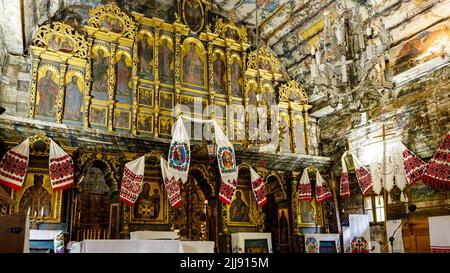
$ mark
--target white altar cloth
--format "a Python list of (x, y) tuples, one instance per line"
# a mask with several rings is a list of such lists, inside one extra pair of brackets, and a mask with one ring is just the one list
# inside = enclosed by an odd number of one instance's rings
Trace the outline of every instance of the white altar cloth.
[(171, 231), (136, 231), (134, 232), (130, 232), (130, 239), (133, 240), (162, 240), (160, 239), (167, 240), (173, 240), (177, 239), (177, 232)]
[(73, 244), (71, 249), (71, 253), (214, 253), (214, 242), (194, 241), (164, 240), (85, 240), (81, 242)]

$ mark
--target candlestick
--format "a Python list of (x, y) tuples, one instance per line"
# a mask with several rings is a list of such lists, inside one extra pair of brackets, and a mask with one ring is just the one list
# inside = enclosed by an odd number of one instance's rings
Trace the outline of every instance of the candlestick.
[(41, 210), (41, 215), (39, 216), (43, 217), (44, 215), (44, 207), (42, 207)]

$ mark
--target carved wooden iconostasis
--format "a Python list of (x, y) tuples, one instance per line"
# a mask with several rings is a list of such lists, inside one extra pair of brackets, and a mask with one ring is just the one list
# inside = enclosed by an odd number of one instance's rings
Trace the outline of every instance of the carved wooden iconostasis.
[[(52, 22), (38, 28), (31, 49), (33, 57), (33, 78), (29, 108), (29, 118), (57, 124), (62, 127), (102, 136), (125, 137), (162, 142), (169, 140), (175, 115), (202, 107), (203, 116), (193, 114), (195, 118), (217, 119), (233, 144), (245, 148), (274, 143), (273, 152), (313, 155), (310, 147), (308, 113), (310, 107), (306, 93), (298, 83), (283, 78), (279, 61), (265, 46), (258, 51), (250, 47), (246, 28), (237, 23), (233, 13), (226, 19), (218, 18), (212, 27), (209, 0), (180, 0), (175, 22), (170, 23), (158, 18), (149, 18), (140, 13), (123, 11), (114, 3), (98, 6), (90, 10), (90, 19), (78, 31), (63, 22)], [(154, 151), (147, 155), (143, 189), (134, 208), (118, 202), (121, 176), (124, 164), (142, 155), (142, 151), (90, 150), (77, 149), (76, 157), (72, 153), (76, 148), (65, 146), (76, 162), (76, 184), (73, 190), (61, 192), (64, 197), (51, 196), (51, 221), (61, 222), (63, 212), (67, 210), (66, 221), (75, 240), (129, 238), (129, 232), (140, 230), (180, 230), (180, 236), (194, 240), (213, 240), (219, 244), (219, 235), (242, 231), (268, 231), (273, 233), (273, 242), (290, 248), (291, 242), (284, 241), (285, 235), (277, 231), (281, 224), (288, 233), (296, 232), (293, 227), (296, 217), (290, 209), (284, 172), (274, 172), (261, 168), (257, 169), (267, 182), (273, 201), (269, 210), (272, 216), (269, 221), (265, 220), (265, 211), (257, 207), (250, 184), (249, 164), (243, 162), (239, 174), (238, 190), (232, 205), (226, 206), (217, 201), (216, 192), (220, 178), (209, 163), (192, 164), (187, 183), (182, 186), (183, 205), (174, 210), (169, 205), (161, 177), (158, 152)], [(255, 118), (262, 134), (253, 136), (248, 124)], [(42, 177), (29, 174), (30, 187)], [(44, 175), (43, 188), (48, 183)]]
[[(96, 129), (112, 135), (124, 133), (139, 137), (170, 138), (175, 113), (197, 112), (193, 117), (214, 118), (225, 128), (230, 140), (236, 144), (254, 145), (267, 144), (271, 139), (280, 152), (311, 154), (308, 135), (308, 99), (303, 89), (293, 81), (283, 85), (278, 84), (286, 79), (282, 77), (279, 60), (264, 46), (259, 51), (259, 64), (256, 64), (257, 50), (249, 51), (246, 28), (236, 23), (233, 14), (225, 20), (221, 18), (215, 21), (214, 30), (209, 20), (210, 3), (205, 0), (179, 0), (177, 21), (169, 23), (157, 18), (148, 18), (136, 12), (129, 14), (123, 11), (114, 3), (98, 6), (90, 10), (90, 18), (79, 32), (63, 22), (52, 22), (39, 28), (31, 47), (33, 58), (33, 80), (29, 113), (30, 118), (65, 124), (87, 130)], [(248, 126), (253, 118), (262, 129), (260, 136), (252, 136)], [(269, 106), (280, 105), (280, 113)]]

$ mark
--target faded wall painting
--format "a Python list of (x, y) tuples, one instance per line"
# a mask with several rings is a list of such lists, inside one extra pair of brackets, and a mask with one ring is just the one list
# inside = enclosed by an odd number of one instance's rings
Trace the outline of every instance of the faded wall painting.
[(130, 111), (120, 110), (117, 109), (115, 112), (114, 120), (115, 128), (117, 128), (129, 130), (131, 129), (131, 115)]
[(197, 33), (198, 32), (202, 30), (204, 23), (204, 12), (202, 4), (199, 0), (184, 0), (183, 3), (183, 13), (184, 23), (189, 26), (190, 30)]
[(231, 66), (231, 90), (232, 96), (241, 98), (243, 94), (242, 93), (243, 80), (242, 73), (242, 63), (239, 57), (235, 55), (232, 59)]
[(58, 69), (54, 66), (44, 64), (39, 68), (38, 73), (36, 101), (35, 115), (45, 117), (54, 118), (56, 113), (56, 107), (55, 107), (59, 90), (58, 84), (59, 82), (59, 73)]
[(69, 37), (56, 34), (53, 34), (48, 41), (48, 44), (50, 48), (56, 51), (59, 51), (67, 53), (71, 53), (74, 51), (75, 45), (74, 41), (70, 38)]
[(214, 87), (214, 91), (218, 94), (226, 95), (227, 94), (226, 87), (226, 73), (225, 58), (224, 54), (220, 51), (216, 51), (213, 57), (213, 69)]
[(65, 93), (64, 108), (64, 119), (74, 121), (81, 121), (83, 109), (83, 96), (85, 84), (84, 83), (83, 76), (80, 72), (73, 70), (66, 73)]
[(153, 56), (153, 37), (147, 32), (142, 32), (139, 36), (139, 44), (138, 48), (139, 60), (139, 75), (141, 78), (150, 80), (153, 79), (153, 69), (154, 65)]
[(92, 105), (91, 108), (90, 119), (90, 123), (94, 125), (108, 126), (107, 125), (107, 117), (108, 109), (106, 106), (102, 106)]
[(200, 46), (193, 42), (189, 42), (184, 44), (183, 68), (182, 72), (183, 76), (183, 82), (202, 87), (205, 85), (205, 70), (204, 49), (200, 47)]
[(420, 33), (394, 50), (395, 60), (394, 69), (394, 73), (398, 74), (418, 65), (441, 55), (449, 50), (450, 32), (450, 24), (445, 23)]
[(158, 57), (159, 67), (159, 77), (161, 82), (168, 83), (174, 83), (174, 48), (172, 40), (166, 36), (162, 36), (158, 42), (159, 50), (158, 48), (159, 59)]
[(132, 63), (130, 55), (127, 52), (119, 52), (116, 56), (116, 97), (116, 101), (127, 104), (131, 104), (132, 100), (132, 82), (131, 78), (132, 68)]
[(138, 97), (139, 104), (146, 106), (152, 107), (153, 105), (153, 90), (151, 89), (140, 87), (139, 86), (138, 92), (139, 96)]
[(293, 130), (295, 142), (295, 152), (298, 153), (302, 154), (306, 154), (306, 144), (304, 126), (304, 120), (302, 116), (300, 115), (295, 115), (293, 121), (294, 122), (293, 126)]
[(106, 14), (100, 19), (100, 24), (103, 29), (104, 30), (109, 31), (120, 34), (121, 33), (123, 32), (124, 26), (123, 22), (117, 18), (114, 18), (113, 16)]
[(137, 130), (140, 132), (148, 133), (152, 133), (153, 131), (153, 115), (144, 113), (139, 113), (137, 119)]
[(93, 97), (98, 99), (107, 100), (108, 98), (108, 78), (109, 68), (108, 70), (110, 60), (109, 59), (109, 54), (106, 48), (97, 45), (93, 47), (92, 54), (92, 89), (91, 93)]

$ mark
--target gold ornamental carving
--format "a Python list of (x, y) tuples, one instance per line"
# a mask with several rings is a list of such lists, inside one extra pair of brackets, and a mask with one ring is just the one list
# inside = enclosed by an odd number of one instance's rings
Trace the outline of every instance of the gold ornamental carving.
[(256, 70), (258, 69), (267, 71), (273, 73), (280, 73), (281, 66), (280, 62), (269, 50), (266, 46), (264, 46), (260, 48), (259, 53), (259, 61), (260, 65), (258, 67), (257, 62), (257, 57), (258, 53), (257, 50), (254, 51), (249, 54), (248, 57), (247, 69), (251, 69)]
[(90, 15), (91, 17), (88, 21), (88, 25), (99, 29), (105, 32), (111, 32), (130, 39), (134, 39), (136, 27), (136, 25), (133, 19), (127, 15), (119, 8), (115, 2), (105, 5), (99, 6), (90, 10)]
[(283, 102), (293, 102), (298, 103), (302, 105), (304, 105), (308, 104), (308, 96), (305, 90), (300, 86), (298, 82), (297, 82), (293, 80), (285, 84), (281, 85), (280, 89), (279, 90), (279, 100)]
[(248, 35), (245, 27), (235, 23), (237, 21), (236, 18), (235, 14), (231, 12), (227, 20), (225, 21), (221, 18), (216, 22), (215, 27), (214, 33), (218, 35), (219, 35), (220, 38), (224, 39), (228, 38), (240, 43), (247, 43), (248, 37)]
[(84, 36), (81, 35), (70, 26), (63, 23), (54, 22), (40, 27), (36, 33), (35, 37), (33, 40), (32, 45), (38, 47), (47, 49), (53, 51), (65, 53), (79, 58), (85, 59), (89, 57), (88, 43)]

